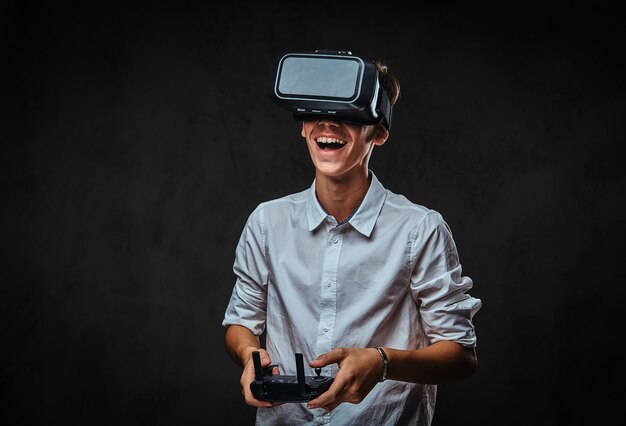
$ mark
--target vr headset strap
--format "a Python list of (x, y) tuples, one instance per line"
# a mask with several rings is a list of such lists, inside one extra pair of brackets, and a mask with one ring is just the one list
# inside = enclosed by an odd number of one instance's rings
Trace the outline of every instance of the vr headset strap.
[(381, 90), (381, 94), (380, 98), (381, 100), (378, 108), (378, 112), (383, 115), (383, 119), (386, 123), (387, 130), (390, 130), (391, 126), (392, 116), (392, 107), (388, 96), (385, 91)]

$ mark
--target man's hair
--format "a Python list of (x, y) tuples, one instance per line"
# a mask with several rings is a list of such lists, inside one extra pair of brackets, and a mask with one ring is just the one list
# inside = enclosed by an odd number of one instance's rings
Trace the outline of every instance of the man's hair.
[(388, 94), (390, 102), (393, 107), (400, 97), (400, 84), (398, 79), (393, 75), (389, 72), (389, 68), (385, 61), (378, 59), (372, 59), (376, 66), (379, 72), (380, 83)]

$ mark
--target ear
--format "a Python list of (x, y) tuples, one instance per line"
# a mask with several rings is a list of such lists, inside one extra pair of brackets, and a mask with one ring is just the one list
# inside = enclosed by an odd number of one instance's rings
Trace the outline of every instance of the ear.
[(306, 139), (306, 135), (304, 127), (304, 120), (302, 123), (301, 134), (301, 136)]
[(374, 136), (373, 141), (374, 145), (380, 146), (384, 144), (388, 138), (389, 136), (389, 132), (382, 124), (378, 124), (374, 130)]

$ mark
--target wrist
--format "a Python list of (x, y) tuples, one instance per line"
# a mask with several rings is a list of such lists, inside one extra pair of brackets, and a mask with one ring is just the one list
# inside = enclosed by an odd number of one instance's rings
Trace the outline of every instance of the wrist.
[(383, 365), (383, 368), (381, 376), (379, 382), (384, 382), (386, 379), (387, 381), (389, 365), (389, 360), (385, 351), (383, 347), (375, 347), (375, 348), (379, 354)]
[(241, 361), (242, 366), (246, 367), (245, 366), (247, 363), (252, 357), (252, 353), (256, 351), (260, 351), (262, 349), (252, 346), (246, 346), (239, 351), (239, 357)]

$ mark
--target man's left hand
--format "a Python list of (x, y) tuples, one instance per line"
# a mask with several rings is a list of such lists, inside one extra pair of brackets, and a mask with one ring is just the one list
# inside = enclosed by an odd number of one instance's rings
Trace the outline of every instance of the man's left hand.
[(339, 364), (339, 370), (334, 379), (333, 383), (328, 390), (308, 403), (308, 408), (322, 408), (330, 412), (340, 404), (346, 402), (357, 404), (363, 400), (379, 381), (382, 376), (383, 368), (383, 363), (379, 353), (375, 348), (337, 348), (329, 352), (321, 355), (316, 359), (308, 363), (312, 368), (320, 368), (335, 363)]

